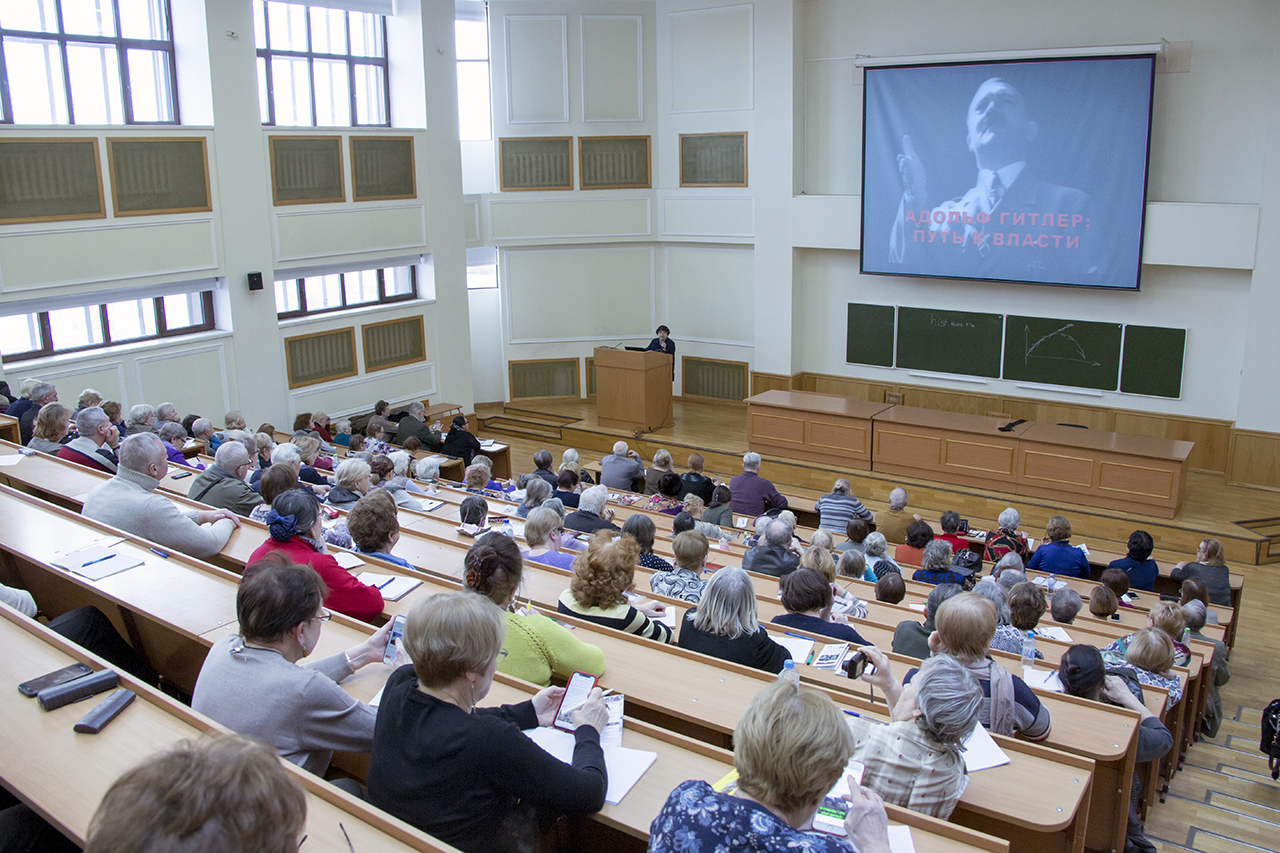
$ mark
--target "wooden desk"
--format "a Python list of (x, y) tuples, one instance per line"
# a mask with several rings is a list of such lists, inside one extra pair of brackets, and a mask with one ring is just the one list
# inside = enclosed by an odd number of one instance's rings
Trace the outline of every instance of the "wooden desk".
[(1005, 419), (903, 406), (894, 406), (876, 414), (874, 421), (873, 471), (1009, 492), (1014, 489), (1018, 440), (1030, 426), (1024, 423), (1002, 433), (998, 428), (1006, 423)]
[(425, 407), (423, 421), (430, 424), (433, 420), (442, 418), (447, 415), (452, 415), (463, 414), (462, 406), (459, 404), (446, 402), (427, 406)]
[(510, 479), (513, 475), (513, 471), (510, 459), (510, 445), (495, 442), (491, 445), (486, 447), (482, 446), (480, 454), (489, 458), (493, 462), (492, 473), (494, 478), (502, 480)]
[(1020, 437), (1016, 476), (1017, 494), (1059, 500), (1065, 499), (1092, 506), (1142, 512), (1166, 518), (1174, 517), (1185, 495), (1187, 459), (1195, 444), (1191, 442), (1074, 428), (1035, 422)]
[(883, 403), (871, 403), (847, 397), (799, 391), (770, 390), (748, 398), (748, 437), (750, 449), (760, 453), (816, 462), (832, 463), (860, 470), (872, 470), (872, 418), (891, 406)]
[(0, 414), (0, 439), (6, 440), (20, 445), (20, 427), (18, 419), (4, 414)]
[[(71, 725), (106, 695), (44, 713), (33, 700), (11, 690), (3, 691), (3, 710), (7, 735), (2, 745), (4, 785), (75, 843), (84, 845), (89, 823), (103, 796), (118, 777), (154, 753), (170, 748), (180, 741), (225, 734), (227, 730), (120, 671), (122, 686), (135, 692), (138, 698), (99, 736), (74, 734)], [(344, 793), (292, 764), (281, 762), (307, 794), (306, 849), (344, 853), (349, 850), (339, 822), (358, 850), (400, 851), (409, 850), (449, 852), (454, 849)], [(11, 686), (77, 661), (102, 670), (109, 665), (10, 608), (0, 605), (0, 645), (7, 651), (0, 659), (0, 679)]]

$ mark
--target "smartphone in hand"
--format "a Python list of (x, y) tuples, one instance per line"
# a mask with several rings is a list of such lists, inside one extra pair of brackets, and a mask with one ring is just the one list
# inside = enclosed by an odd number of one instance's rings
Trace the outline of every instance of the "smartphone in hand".
[(406, 619), (405, 615), (401, 614), (394, 617), (383, 659), (384, 665), (392, 665), (395, 659), (397, 652), (395, 644), (403, 635), (404, 627)]
[(587, 673), (575, 671), (570, 678), (556, 714), (553, 726), (566, 731), (574, 731), (578, 727), (571, 718), (572, 713), (586, 702), (592, 690), (596, 686), (597, 678)]

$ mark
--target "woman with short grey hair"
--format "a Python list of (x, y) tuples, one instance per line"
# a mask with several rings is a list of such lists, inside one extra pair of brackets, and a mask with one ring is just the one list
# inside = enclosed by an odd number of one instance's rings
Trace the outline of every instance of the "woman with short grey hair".
[(440, 460), (427, 457), (417, 460), (413, 465), (414, 474), (416, 479), (426, 481), (434, 481), (439, 478)]
[(863, 784), (889, 803), (947, 820), (968, 783), (960, 745), (978, 723), (984, 694), (977, 677), (958, 661), (945, 653), (929, 657), (904, 686), (893, 675), (888, 658), (875, 647), (862, 647), (861, 652), (875, 667), (875, 673), (864, 672), (861, 679), (883, 690), (893, 722), (886, 726), (856, 716), (847, 720), (854, 733), (855, 747), (852, 758), (864, 764)]
[(551, 487), (546, 481), (539, 477), (530, 477), (526, 485), (525, 499), (517, 508), (517, 515), (522, 518), (527, 518), (531, 510), (537, 508), (551, 496)]
[(1018, 530), (1020, 523), (1020, 516), (1016, 509), (1008, 507), (998, 515), (998, 528), (987, 533), (985, 537), (985, 559), (994, 563), (1009, 553), (1015, 553), (1024, 561), (1030, 558), (1031, 550), (1026, 535)]
[(870, 582), (875, 582), (888, 573), (894, 573), (901, 574), (901, 568), (886, 554), (887, 548), (887, 541), (884, 535), (877, 531), (868, 535), (863, 542), (865, 559), (867, 568), (864, 579)]
[(966, 570), (963, 574), (952, 565), (953, 553), (951, 543), (941, 539), (936, 539), (929, 542), (922, 551), (922, 567), (913, 574), (912, 581), (936, 584), (954, 584), (962, 586), (973, 583), (972, 573)]
[[(997, 612), (997, 626), (989, 648), (1020, 655), (1025, 632), (1019, 630), (1011, 624), (1007, 590), (1001, 585), (987, 577), (981, 581), (972, 590), (995, 604)], [(1043, 659), (1043, 654), (1037, 650), (1036, 659)]]
[(785, 647), (773, 641), (759, 623), (755, 592), (748, 574), (739, 567), (726, 567), (715, 571), (705, 588), (698, 606), (686, 611), (678, 642), (680, 647), (736, 663), (775, 673), (780, 672), (791, 656)]
[(155, 433), (156, 412), (154, 408), (146, 404), (138, 404), (130, 408), (127, 423), (128, 433), (132, 434), (145, 431)]
[(371, 469), (369, 464), (362, 460), (353, 458), (342, 461), (335, 471), (335, 482), (326, 499), (326, 503), (339, 509), (350, 510), (362, 496), (368, 493), (371, 487)]

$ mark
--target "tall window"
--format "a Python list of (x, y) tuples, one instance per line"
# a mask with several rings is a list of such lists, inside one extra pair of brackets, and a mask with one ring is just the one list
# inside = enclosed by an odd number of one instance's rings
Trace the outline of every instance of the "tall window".
[(469, 290), (494, 289), (498, 287), (497, 249), (492, 247), (466, 248), (466, 255), (467, 285)]
[(212, 291), (199, 292), (94, 304), (0, 317), (0, 343), (6, 363), (77, 351), (101, 348), (119, 344), (184, 335), (213, 329), (214, 321)]
[(83, 124), (106, 125), (179, 122), (176, 75), (169, 0), (0, 0), (0, 122), (11, 124)]
[(492, 136), (488, 25), (486, 10), (482, 5), (478, 11), (480, 17), (459, 15), (455, 22), (455, 38), (456, 42), (460, 137), (462, 141), (479, 140), (489, 140)]
[(268, 126), (389, 126), (389, 91), (385, 17), (380, 15), (265, 0), (254, 0), (261, 121)]
[(292, 279), (278, 280), (274, 282), (278, 317), (288, 318), (334, 311), (357, 306), (394, 303), (413, 299), (417, 296), (416, 269), (412, 266), (362, 270)]

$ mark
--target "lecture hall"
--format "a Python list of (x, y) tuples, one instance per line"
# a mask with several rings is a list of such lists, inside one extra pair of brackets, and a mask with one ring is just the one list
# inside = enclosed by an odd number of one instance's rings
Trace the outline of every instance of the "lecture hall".
[(1280, 715), (1267, 614), (1280, 597), (1280, 402), (1266, 377), (1280, 374), (1280, 218), (1261, 209), (1280, 194), (1278, 5), (1258, 2), (884, 3), (871, 0), (4, 0), (0, 5), (0, 675), (7, 732), (0, 739), (0, 851), (596, 851), (785, 850), (1280, 853), (1280, 742), (1263, 748)]

